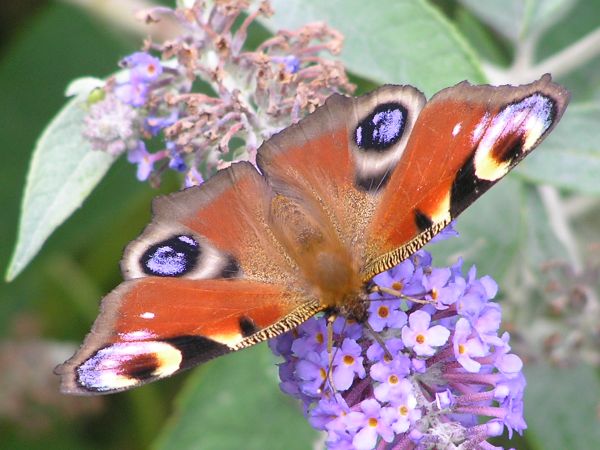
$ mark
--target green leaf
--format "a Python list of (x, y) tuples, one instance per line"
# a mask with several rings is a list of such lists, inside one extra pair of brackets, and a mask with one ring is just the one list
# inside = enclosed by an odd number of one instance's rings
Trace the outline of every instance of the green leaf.
[(526, 18), (524, 29), (526, 33), (530, 35), (541, 32), (546, 30), (563, 19), (567, 14), (576, 4), (578, 0), (531, 0), (527, 3), (529, 4), (528, 14)]
[(187, 450), (196, 449), (225, 450), (234, 449), (257, 450), (273, 449), (302, 450), (313, 448), (317, 435), (302, 415), (299, 403), (285, 396), (279, 389), (276, 382), (276, 368), (273, 356), (266, 345), (260, 345), (218, 359), (195, 371), (179, 394), (177, 411), (154, 447), (161, 450)]
[(538, 273), (541, 264), (551, 259), (564, 257), (566, 251), (557, 239), (552, 229), (546, 212), (536, 189), (525, 184), (514, 173), (508, 175), (464, 212), (457, 220), (456, 228), (460, 235), (458, 239), (452, 239), (433, 244), (431, 250), (438, 265), (453, 263), (459, 256), (464, 258), (466, 268), (476, 263), (480, 275), (489, 274), (500, 282), (517, 270), (521, 272), (527, 270), (531, 273)]
[(551, 26), (562, 18), (571, 8), (575, 4), (575, 0), (506, 0), (500, 2), (496, 0), (459, 0), (462, 4), (468, 8), (484, 22), (491, 26), (494, 30), (513, 42), (521, 41), (535, 33), (539, 33)]
[(566, 449), (591, 450), (600, 448), (600, 429), (598, 417), (598, 406), (600, 402), (600, 381), (596, 370), (586, 365), (561, 369), (542, 365), (525, 366), (525, 372), (528, 383), (525, 393), (525, 415), (528, 426), (526, 433), (529, 442), (535, 445), (534, 448), (546, 450), (561, 450)]
[(357, 0), (340, 0), (324, 2), (315, 0), (292, 1), (286, 0), (273, 0), (275, 15), (263, 24), (272, 30), (285, 29), (293, 30), (305, 24), (317, 21), (324, 22), (343, 33), (344, 41), (341, 57), (348, 70), (355, 74), (378, 82), (412, 84), (430, 95), (447, 86), (466, 79), (478, 84), (485, 80), (475, 54), (455, 28), (441, 13), (422, 0), (384, 0), (374, 3)]
[(588, 194), (600, 194), (600, 129), (600, 105), (570, 105), (557, 128), (537, 150), (521, 164), (517, 170), (519, 175), (536, 182), (549, 184), (557, 187)]
[(456, 229), (460, 234), (459, 238), (446, 240), (432, 245), (431, 250), (435, 258), (435, 265), (451, 264), (456, 261), (459, 256), (465, 259), (465, 268), (469, 268), (472, 264), (476, 264), (480, 275), (488, 274), (500, 281), (511, 267), (514, 260), (518, 255), (520, 238), (523, 233), (523, 224), (520, 218), (520, 203), (522, 196), (522, 184), (510, 175), (485, 194), (463, 213), (457, 220)]
[(464, 7), (458, 7), (454, 13), (453, 18), (456, 26), (481, 58), (489, 63), (501, 67), (509, 65), (511, 57), (511, 52), (504, 42), (498, 38), (497, 34), (492, 31), (491, 28), (482, 23), (471, 11)]
[[(589, 0), (587, 1), (579, 1), (576, 6), (570, 10), (566, 17), (545, 32), (536, 49), (537, 60), (541, 61), (552, 57), (557, 53), (566, 49), (590, 34), (596, 32), (599, 26), (598, 17), (600, 17), (600, 0)], [(577, 59), (581, 65), (577, 65), (575, 69), (561, 77), (560, 82), (569, 88), (573, 96), (573, 101), (586, 102), (594, 100), (600, 100), (600, 59), (597, 54), (589, 54), (585, 57), (574, 51), (572, 58)]]
[(6, 280), (11, 281), (20, 273), (38, 252), (50, 234), (70, 216), (82, 203), (102, 178), (116, 158), (104, 152), (94, 151), (82, 135), (83, 120), (85, 113), (86, 94), (81, 94), (68, 102), (47, 127), (39, 139), (34, 150), (27, 178), (21, 209), (21, 213), (16, 246), (6, 273)]
[(500, 2), (492, 0), (458, 0), (474, 14), (500, 34), (513, 42), (517, 42), (522, 32), (523, 24), (523, 17), (525, 13), (525, 2), (522, 0), (509, 0)]
[(551, 260), (560, 260), (565, 258), (568, 253), (553, 231), (548, 215), (540, 197), (538, 190), (534, 187), (524, 187), (523, 191), (524, 197), (521, 206), (520, 214), (523, 219), (524, 227), (524, 233), (522, 237), (524, 241), (521, 246), (521, 253), (518, 258), (524, 263), (527, 263), (535, 272), (539, 272), (539, 269), (542, 264)]

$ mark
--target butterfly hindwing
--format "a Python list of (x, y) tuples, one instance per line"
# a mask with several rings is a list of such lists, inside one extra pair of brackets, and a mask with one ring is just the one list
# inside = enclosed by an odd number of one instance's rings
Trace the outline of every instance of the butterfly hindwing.
[(278, 285), (240, 279), (199, 280), (182, 278), (145, 277), (124, 282), (103, 299), (101, 313), (78, 353), (58, 369), (62, 377), (62, 390), (67, 393), (98, 394), (114, 392), (138, 386), (173, 374), (213, 358), (251, 345), (290, 330), (320, 310), (318, 301), (307, 302), (303, 295)]

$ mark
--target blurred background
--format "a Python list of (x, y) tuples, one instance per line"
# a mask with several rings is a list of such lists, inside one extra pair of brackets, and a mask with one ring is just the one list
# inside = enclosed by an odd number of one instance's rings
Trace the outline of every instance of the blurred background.
[[(348, 40), (342, 55), (359, 93), (384, 82), (407, 83), (420, 87), (429, 96), (442, 87), (467, 79), (473, 82), (518, 83), (531, 81), (549, 70), (573, 92), (572, 105), (547, 145), (510, 180), (487, 196), (458, 222), (462, 238), (434, 249), (441, 265), (460, 254), (499, 281), (507, 328), (516, 342), (513, 350), (526, 360), (529, 384), (525, 407), (529, 430), (511, 446), (521, 449), (600, 448), (600, 414), (598, 278), (600, 267), (600, 171), (600, 0), (484, 2), (424, 1), (416, 2), (381, 2), (366, 16), (358, 10), (360, 2), (290, 2), (289, 10), (281, 0), (273, 2), (276, 14), (271, 23), (251, 29), (257, 39), (280, 27), (293, 28), (309, 20), (320, 19), (343, 31)], [(100, 298), (120, 282), (118, 263), (123, 248), (150, 219), (150, 200), (157, 194), (178, 189), (181, 181), (174, 175), (165, 176), (159, 190), (135, 180), (135, 167), (120, 158), (81, 208), (45, 244), (42, 251), (15, 281), (0, 285), (0, 448), (12, 449), (279, 448), (311, 448), (317, 436), (305, 423), (297, 404), (278, 392), (274, 357), (262, 346), (232, 355), (180, 376), (130, 392), (108, 397), (81, 398), (61, 396), (53, 368), (73, 353), (95, 319)], [(7, 267), (16, 239), (20, 204), (31, 154), (40, 133), (65, 102), (64, 91), (70, 80), (83, 76), (105, 77), (116, 71), (118, 59), (139, 49), (147, 30), (131, 16), (145, 1), (66, 0), (62, 1), (24, 0), (0, 4), (0, 184), (0, 266)], [(456, 55), (424, 51), (419, 45), (436, 44), (439, 32), (455, 42)], [(407, 16), (395, 22), (403, 7), (420, 14), (418, 22)], [(386, 50), (413, 47), (412, 53), (387, 57)], [(406, 37), (401, 26), (411, 26), (423, 36)], [(389, 43), (373, 38), (373, 32), (388, 31)]]

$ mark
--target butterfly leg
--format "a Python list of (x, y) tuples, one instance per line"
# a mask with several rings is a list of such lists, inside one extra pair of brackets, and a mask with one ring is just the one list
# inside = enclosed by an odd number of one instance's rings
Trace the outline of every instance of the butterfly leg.
[(333, 329), (333, 325), (338, 316), (335, 312), (329, 310), (326, 314), (327, 330), (327, 345), (328, 363), (328, 367), (326, 375), (324, 380), (321, 386), (321, 390), (324, 391), (327, 383), (330, 385), (332, 392), (336, 392), (336, 391), (333, 379), (333, 372), (332, 370), (335, 354), (339, 349), (337, 346), (334, 353), (333, 344), (334, 336)]
[(392, 354), (390, 352), (387, 348), (385, 344), (385, 343), (381, 337), (378, 332), (375, 331), (367, 321), (366, 320), (363, 324), (363, 325), (367, 331), (371, 334), (372, 338), (381, 346), (384, 351), (386, 360), (387, 359), (392, 360), (393, 358)]

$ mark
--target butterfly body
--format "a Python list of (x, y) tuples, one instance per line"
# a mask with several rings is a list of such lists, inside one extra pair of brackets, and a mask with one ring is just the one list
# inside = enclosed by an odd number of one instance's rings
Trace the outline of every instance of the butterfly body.
[(160, 379), (218, 356), (255, 344), (288, 331), (318, 312), (331, 311), (361, 322), (366, 319), (370, 279), (411, 256), (538, 145), (557, 123), (567, 105), (569, 93), (546, 76), (531, 84), (515, 87), (472, 86), (465, 82), (443, 90), (426, 102), (424, 95), (412, 86), (384, 86), (365, 96), (354, 98), (334, 95), (314, 113), (269, 139), (257, 152), (257, 168), (246, 162), (233, 164), (200, 186), (159, 198), (153, 204), (153, 222), (126, 248), (121, 265), (125, 281), (103, 299), (101, 312), (79, 352), (58, 368), (64, 393), (99, 394), (119, 391)]

